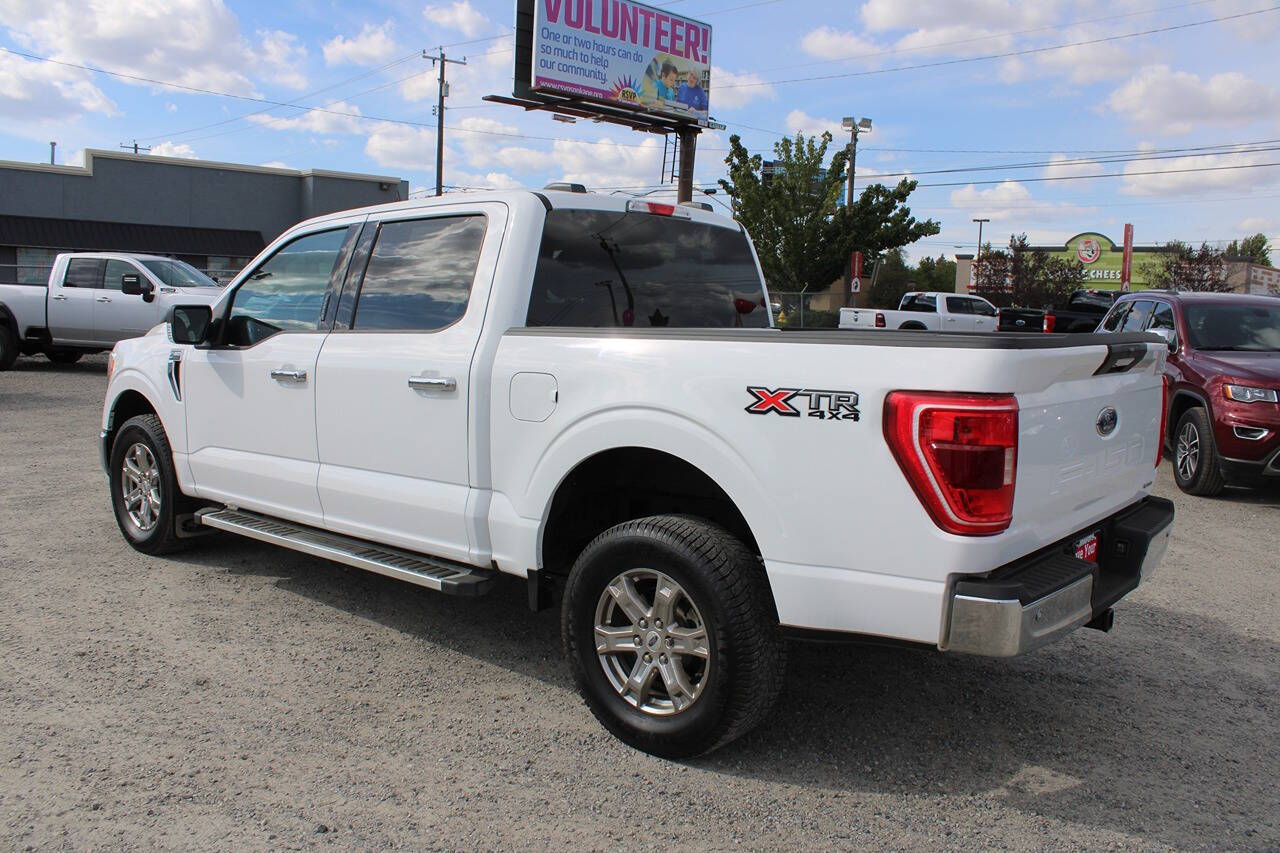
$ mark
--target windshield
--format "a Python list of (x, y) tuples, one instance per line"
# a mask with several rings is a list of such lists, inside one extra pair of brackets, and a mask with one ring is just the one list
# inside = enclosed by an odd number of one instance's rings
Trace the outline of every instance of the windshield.
[(174, 287), (220, 287), (219, 283), (185, 262), (176, 260), (162, 260), (148, 259), (140, 262), (165, 284)]
[(1188, 305), (1184, 307), (1188, 338), (1193, 348), (1203, 350), (1280, 351), (1280, 300), (1276, 306), (1249, 304), (1225, 305)]
[(527, 318), (528, 326), (717, 328), (740, 327), (763, 328), (769, 326), (763, 283), (745, 235), (741, 230), (648, 213), (557, 209), (547, 213)]

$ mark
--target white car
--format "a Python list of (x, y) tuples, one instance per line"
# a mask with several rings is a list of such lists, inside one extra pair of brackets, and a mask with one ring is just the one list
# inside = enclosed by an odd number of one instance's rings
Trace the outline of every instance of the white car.
[(898, 310), (844, 308), (840, 310), (839, 329), (871, 329), (928, 330), (954, 332), (996, 331), (998, 324), (998, 310), (984, 298), (969, 295), (937, 292), (909, 292), (902, 297)]
[(1026, 652), (1082, 626), (1109, 628), (1113, 606), (1158, 564), (1168, 543), (1173, 504), (1150, 495), (1161, 436), (1164, 342), (1147, 336), (941, 335), (776, 330), (753, 247), (738, 222), (694, 208), (574, 192), (509, 191), (446, 196), (336, 214), (303, 223), (278, 238), (212, 306), (176, 306), (171, 325), (114, 347), (100, 440), (114, 512), (126, 541), (144, 553), (161, 554), (215, 528), (453, 594), (475, 596), (512, 577), (526, 584), (534, 609), (559, 600), (568, 663), (591, 710), (610, 731), (638, 748), (669, 757), (705, 753), (762, 721), (782, 689), (787, 634), (888, 638), (951, 652), (1004, 656)]
[(173, 304), (211, 303), (220, 293), (220, 284), (184, 262), (166, 257), (112, 253), (65, 253), (57, 255), (46, 285), (0, 284), (0, 370), (11, 368), (18, 356), (42, 353), (56, 363), (74, 363), (84, 354), (105, 351), (122, 339), (139, 336), (167, 319)]

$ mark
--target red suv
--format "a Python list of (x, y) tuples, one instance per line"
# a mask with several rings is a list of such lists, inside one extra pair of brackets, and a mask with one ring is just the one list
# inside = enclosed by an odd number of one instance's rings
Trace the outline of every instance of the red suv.
[(1173, 450), (1175, 480), (1182, 490), (1193, 495), (1218, 495), (1226, 485), (1251, 485), (1280, 479), (1280, 297), (1155, 291), (1127, 294), (1119, 299), (1098, 328), (1099, 332), (1152, 331), (1167, 339), (1170, 349), (1166, 370), (1169, 386), (1166, 446)]

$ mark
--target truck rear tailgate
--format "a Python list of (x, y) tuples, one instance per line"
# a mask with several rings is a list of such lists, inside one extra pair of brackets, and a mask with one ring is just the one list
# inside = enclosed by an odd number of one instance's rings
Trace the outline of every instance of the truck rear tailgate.
[[(1129, 346), (1125, 356), (1126, 348), (1113, 347), (1111, 363), (1098, 372), (1096, 349), (1081, 351), (1079, 367), (1059, 377), (1047, 388), (1019, 392), (1019, 438), (1017, 479), (1011, 535), (1028, 535), (1040, 543), (1057, 540), (1134, 502), (1154, 481), (1163, 405), (1163, 358), (1159, 347)], [(1095, 370), (1081, 375), (1091, 364)]]

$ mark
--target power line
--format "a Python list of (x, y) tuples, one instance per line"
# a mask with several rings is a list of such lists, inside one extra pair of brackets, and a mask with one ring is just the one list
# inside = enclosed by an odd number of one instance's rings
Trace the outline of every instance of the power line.
[(725, 85), (717, 88), (722, 89), (750, 88), (794, 83), (881, 75), (901, 71), (917, 70), (1038, 54), (1071, 48), (1119, 41), (1157, 34), (1188, 29), (1232, 20), (1236, 20), (1278, 10), (1280, 6), (1273, 6), (1248, 12), (1140, 31), (1059, 44), (970, 57), (957, 58), (913, 65), (789, 79)]
[(1269, 162), (1267, 163), (1245, 164), (1226, 166), (1202, 167), (1181, 169), (1108, 173), (1094, 175), (1023, 178), (1016, 181), (1005, 179), (924, 184), (919, 184), (919, 188), (927, 188), (999, 184), (1008, 182), (1025, 183), (1038, 182), (1051, 182), (1075, 180), (1090, 180), (1104, 178), (1127, 177), (1209, 172), (1229, 171), (1280, 166), (1280, 162)]

